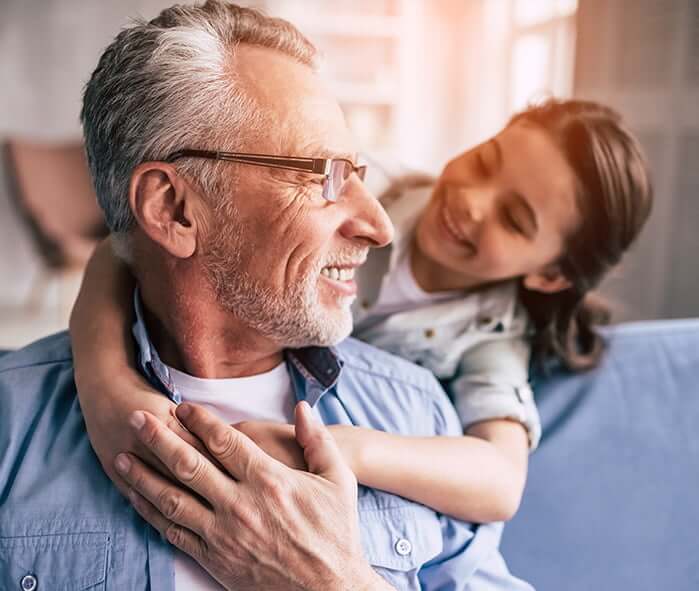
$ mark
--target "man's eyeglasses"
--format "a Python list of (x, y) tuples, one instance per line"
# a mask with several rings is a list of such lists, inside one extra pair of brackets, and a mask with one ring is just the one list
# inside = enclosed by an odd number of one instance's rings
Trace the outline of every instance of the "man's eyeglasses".
[(184, 157), (194, 157), (228, 161), (245, 164), (323, 175), (322, 195), (327, 201), (336, 202), (339, 198), (345, 185), (352, 173), (356, 173), (360, 180), (364, 180), (366, 173), (366, 165), (356, 166), (351, 160), (343, 158), (314, 158), (281, 156), (260, 154), (183, 149), (170, 154), (164, 161), (171, 162)]

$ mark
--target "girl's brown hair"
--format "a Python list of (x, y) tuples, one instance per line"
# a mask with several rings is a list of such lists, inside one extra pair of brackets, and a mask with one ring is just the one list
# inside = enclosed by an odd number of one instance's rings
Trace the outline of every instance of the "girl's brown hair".
[(569, 369), (582, 370), (596, 366), (603, 349), (603, 342), (594, 327), (609, 320), (609, 312), (605, 305), (590, 294), (609, 269), (616, 265), (637, 236), (650, 214), (653, 192), (648, 168), (638, 141), (625, 127), (618, 112), (592, 101), (551, 99), (513, 116), (507, 126), (517, 123), (533, 124), (545, 130), (558, 146), (576, 175), (577, 183), (576, 201), (583, 221), (580, 227), (568, 240), (559, 263), (561, 271), (572, 284), (569, 289), (548, 295), (521, 287), (520, 296), (533, 324), (533, 352), (535, 363), (557, 356)]

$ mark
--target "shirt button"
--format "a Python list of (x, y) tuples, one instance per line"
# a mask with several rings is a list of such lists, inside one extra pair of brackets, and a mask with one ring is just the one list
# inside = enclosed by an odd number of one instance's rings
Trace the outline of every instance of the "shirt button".
[(435, 333), (435, 330), (431, 328), (425, 329), (424, 334), (424, 335), (426, 338), (430, 338), (434, 337)]
[(34, 591), (37, 589), (38, 583), (37, 579), (34, 575), (28, 574), (21, 579), (20, 583), (20, 587), (22, 591)]
[(365, 299), (366, 300), (362, 300), (360, 304), (362, 309), (366, 310), (370, 307), (370, 303), (369, 301)]
[(398, 554), (402, 556), (406, 556), (410, 554), (412, 550), (412, 545), (409, 540), (402, 538), (395, 543), (395, 549)]

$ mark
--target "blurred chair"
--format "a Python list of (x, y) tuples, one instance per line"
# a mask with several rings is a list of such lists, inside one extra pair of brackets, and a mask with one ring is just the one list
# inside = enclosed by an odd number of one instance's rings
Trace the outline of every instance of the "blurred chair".
[[(58, 280), (61, 290), (65, 281), (83, 269), (97, 242), (108, 233), (102, 212), (98, 205), (92, 185), (82, 144), (78, 142), (55, 144), (34, 142), (17, 139), (8, 139), (2, 147), (11, 197), (25, 223), (41, 261), (43, 268), (33, 287), (27, 303), (30, 308), (37, 309), (48, 280)], [(73, 302), (59, 302), (70, 306)]]

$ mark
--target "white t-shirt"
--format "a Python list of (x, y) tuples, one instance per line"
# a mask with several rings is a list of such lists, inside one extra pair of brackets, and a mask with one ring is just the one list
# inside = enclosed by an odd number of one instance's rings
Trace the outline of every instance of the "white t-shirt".
[[(289, 423), (293, 421), (293, 413), (296, 401), (286, 363), (282, 363), (265, 373), (247, 377), (226, 379), (203, 379), (194, 377), (173, 368), (168, 367), (173, 382), (183, 401), (193, 402), (208, 408), (226, 422), (233, 423), (245, 420), (260, 420)], [(177, 549), (174, 554), (175, 560), (175, 591), (198, 591), (221, 590), (222, 588), (195, 560)]]
[(423, 305), (431, 304), (457, 297), (463, 297), (463, 291), (457, 290), (434, 292), (427, 292), (420, 287), (414, 277), (410, 263), (410, 248), (406, 248), (400, 257), (394, 269), (389, 270), (384, 280), (376, 302), (372, 309), (372, 315), (391, 315), (414, 309)]

